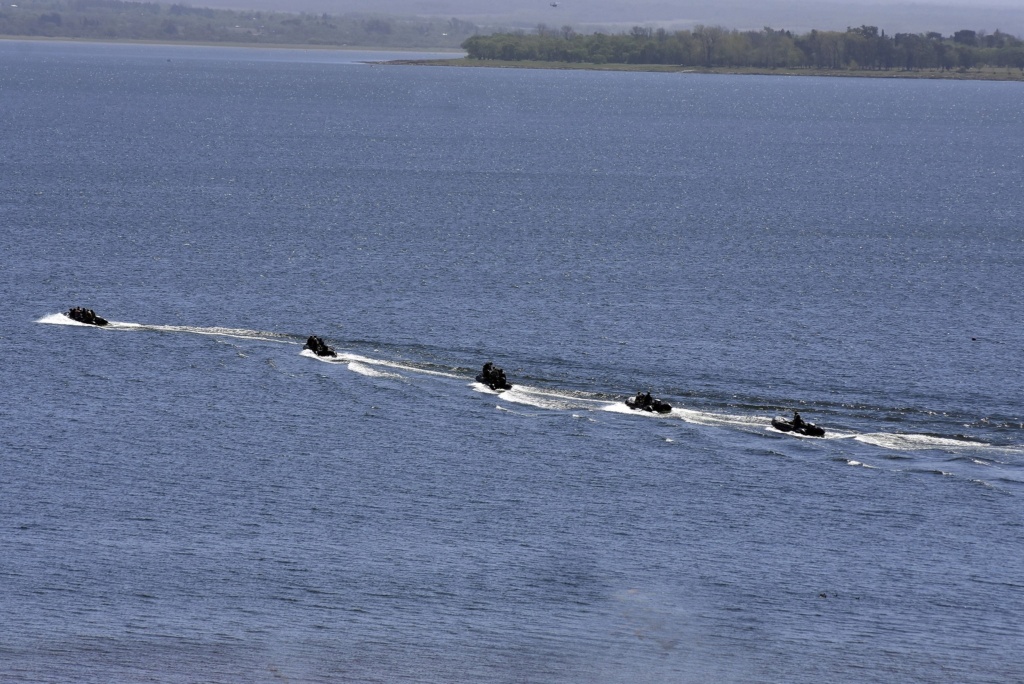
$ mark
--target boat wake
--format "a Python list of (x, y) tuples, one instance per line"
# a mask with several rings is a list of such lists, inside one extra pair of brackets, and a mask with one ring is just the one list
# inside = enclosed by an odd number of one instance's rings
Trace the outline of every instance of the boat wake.
[(350, 361), (347, 366), (350, 371), (367, 377), (401, 379), (404, 377), (399, 373), (384, 371), (357, 361)]
[(702, 411), (674, 406), (672, 414), (689, 423), (703, 426), (735, 428), (753, 431), (761, 431), (765, 426), (770, 427), (770, 419), (762, 416), (749, 416)]
[(438, 370), (409, 363), (405, 363), (361, 356), (354, 354), (348, 354), (338, 351), (339, 358), (369, 367), (377, 367), (414, 374), (448, 378), (453, 379), (461, 379), (463, 376), (453, 372)]
[(55, 313), (43, 317), (35, 321), (38, 323), (56, 325), (62, 325), (101, 329), (104, 328), (116, 328), (125, 326), (126, 324), (120, 323), (110, 320), (106, 326), (99, 326), (74, 320), (64, 313)]
[(184, 333), (265, 341), (284, 343), (291, 343), (291, 336), (265, 331), (218, 327), (175, 326), (159, 325), (135, 324), (126, 323), (122, 325), (127, 329), (147, 330), (159, 332), (174, 333)]
[(853, 437), (855, 433), (833, 430), (829, 430), (824, 437), (809, 437), (795, 432), (783, 433), (772, 427), (771, 419), (762, 415), (744, 415), (704, 411), (676, 406), (668, 413), (661, 416), (631, 409), (623, 402), (605, 405), (602, 410), (618, 413), (634, 413), (656, 417), (672, 418), (696, 425), (741, 430), (753, 433), (769, 432), (774, 435), (792, 436), (796, 438), (817, 440), (826, 439), (847, 439)]
[(287, 343), (293, 342), (293, 336), (266, 331), (221, 327), (179, 326), (167, 325), (156, 325), (109, 320), (107, 325), (101, 327), (73, 320), (64, 313), (55, 313), (43, 317), (37, 320), (38, 323), (57, 325), (64, 325), (107, 330), (134, 331), (149, 331), (169, 333), (183, 333)]
[(542, 389), (516, 384), (511, 389), (499, 391), (492, 390), (479, 382), (473, 382), (471, 386), (476, 391), (484, 393), (498, 395), (504, 400), (514, 403), (543, 409), (558, 410), (575, 410), (592, 408), (601, 402), (591, 400), (568, 393)]
[(919, 434), (879, 433), (866, 433), (854, 435), (854, 440), (886, 449), (901, 451), (936, 450), (975, 450), (988, 448), (992, 446), (984, 442)]

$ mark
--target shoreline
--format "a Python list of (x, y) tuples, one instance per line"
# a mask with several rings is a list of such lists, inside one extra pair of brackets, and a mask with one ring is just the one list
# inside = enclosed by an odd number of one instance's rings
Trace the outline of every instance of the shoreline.
[(402, 66), (447, 66), (469, 68), (510, 68), (665, 73), (735, 75), (792, 76), (815, 76), (819, 77), (911, 79), (978, 81), (1024, 82), (1024, 72), (1019, 69), (993, 68), (964, 71), (945, 71), (934, 69), (913, 71), (893, 70), (832, 70), (809, 68), (783, 68), (771, 69), (747, 67), (700, 67), (669, 65), (607, 64), (525, 61), (476, 60), (459, 58), (455, 59), (391, 60), (379, 64)]
[[(367, 62), (376, 65), (401, 66), (436, 66), (470, 68), (535, 69), (722, 75), (745, 75), (842, 78), (865, 78), (1024, 82), (1024, 71), (1012, 68), (998, 67), (960, 71), (943, 71), (938, 69), (906, 70), (834, 70), (811, 68), (700, 67), (679, 65), (561, 62), (488, 60), (472, 60), (465, 56), (439, 59), (402, 59)], [(342, 52), (346, 51), (408, 53), (466, 54), (461, 49), (437, 48), (294, 44), (288, 43), (175, 41), (147, 39), (98, 39), (34, 36), (0, 35), (0, 41), (45, 42), (194, 47), (255, 48)]]
[[(335, 45), (245, 42), (193, 41), (181, 41), (146, 39), (108, 38), (78, 38), (10, 35), (1, 34), (0, 41), (82, 43), (99, 44), (172, 46), (191, 47), (258, 48), (321, 51), (339, 51), (433, 53), (465, 54), (465, 50), (448, 48), (392, 47), (349, 45)], [(393, 60), (397, 62), (406, 61), (413, 62), (419, 60)]]

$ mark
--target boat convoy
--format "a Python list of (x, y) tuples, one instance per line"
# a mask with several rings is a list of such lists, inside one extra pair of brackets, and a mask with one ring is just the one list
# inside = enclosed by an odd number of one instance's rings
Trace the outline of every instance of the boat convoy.
[[(774, 417), (770, 423), (776, 430), (786, 433), (793, 433), (810, 437), (823, 437), (826, 431), (818, 426), (804, 421), (798, 412), (794, 411), (793, 420), (788, 420), (781, 416)], [(626, 399), (625, 404), (632, 410), (663, 414), (672, 412), (672, 406), (666, 401), (653, 397), (650, 393), (638, 392), (635, 396)], [(474, 379), (494, 391), (503, 391), (513, 389), (503, 370), (489, 361), (484, 364), (480, 373)], [(98, 326), (108, 326), (108, 321), (97, 315), (93, 310), (80, 307), (73, 307), (65, 315), (69, 318), (81, 323)], [(310, 335), (303, 348), (309, 350), (318, 357), (338, 357), (337, 352), (318, 336)]]

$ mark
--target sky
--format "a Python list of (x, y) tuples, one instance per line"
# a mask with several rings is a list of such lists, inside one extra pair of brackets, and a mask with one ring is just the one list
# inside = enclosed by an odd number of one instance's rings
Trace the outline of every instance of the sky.
[(1024, 0), (405, 0), (191, 0), (185, 4), (208, 7), (336, 14), (359, 13), (456, 18), (473, 22), (485, 28), (532, 27), (542, 23), (553, 27), (570, 26), (579, 31), (606, 29), (629, 30), (633, 25), (681, 29), (700, 24), (743, 30), (769, 27), (803, 33), (812, 29), (843, 30), (850, 26), (872, 25), (891, 33), (901, 32), (920, 33), (935, 31), (948, 35), (960, 29), (982, 30), (990, 33), (997, 29), (1024, 38)]

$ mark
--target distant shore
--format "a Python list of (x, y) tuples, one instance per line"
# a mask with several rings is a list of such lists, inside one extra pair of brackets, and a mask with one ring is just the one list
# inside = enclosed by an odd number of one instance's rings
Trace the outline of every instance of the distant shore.
[[(381, 65), (441, 66), (477, 68), (507, 68), (602, 71), (782, 76), (811, 76), (824, 77), (996, 81), (1024, 82), (1024, 71), (1017, 68), (990, 67), (955, 70), (925, 69), (915, 70), (877, 70), (796, 68), (700, 67), (650, 64), (584, 63), (534, 61), (479, 60), (461, 57), (439, 59), (403, 59), (372, 62)], [(459, 52), (450, 48), (409, 48), (345, 45), (324, 45), (246, 42), (188, 41), (113, 38), (103, 39), (0, 35), (0, 41), (55, 42), (242, 48), (262, 48), (319, 51), (355, 51), (391, 53), (411, 52), (434, 53)]]
[(561, 62), (484, 60), (461, 58), (448, 59), (408, 60), (392, 60), (382, 63), (390, 65), (443, 66), (480, 68), (509, 68), (577, 70), (712, 74), (784, 76), (799, 76), (951, 80), (978, 80), (1024, 82), (1024, 73), (1019, 69), (991, 68), (980, 68), (965, 70), (951, 70), (925, 69), (908, 71), (904, 70), (835, 70), (808, 68), (780, 68), (774, 69), (731, 67), (703, 68), (699, 67), (663, 65), (572, 63)]
[[(104, 44), (197, 47), (256, 48), (320, 51), (350, 51), (395, 53), (466, 54), (462, 50), (446, 48), (392, 47), (352, 45), (333, 45), (288, 43), (205, 41), (188, 41), (116, 38), (77, 38), (11, 35), (0, 35), (0, 41)], [(398, 62), (413, 62), (418, 60), (394, 60)], [(458, 61), (454, 58), (450, 60), (437, 61)]]

